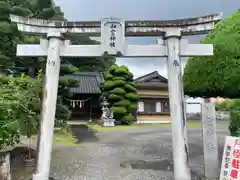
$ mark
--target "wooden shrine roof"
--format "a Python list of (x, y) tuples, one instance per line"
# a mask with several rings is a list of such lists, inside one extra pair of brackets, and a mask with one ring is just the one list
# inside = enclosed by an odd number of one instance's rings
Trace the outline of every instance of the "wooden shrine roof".
[(95, 72), (80, 72), (78, 73), (72, 74), (71, 76), (79, 81), (79, 83), (78, 87), (72, 88), (69, 90), (73, 93), (84, 94), (100, 94), (102, 93), (100, 89), (100, 84), (103, 80), (101, 73)]

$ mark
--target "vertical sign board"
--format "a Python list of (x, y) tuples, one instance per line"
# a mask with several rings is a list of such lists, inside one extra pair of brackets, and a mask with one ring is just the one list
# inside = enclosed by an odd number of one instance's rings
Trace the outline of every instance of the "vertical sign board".
[(220, 176), (220, 180), (239, 180), (240, 178), (240, 138), (238, 137), (227, 136), (225, 142), (224, 150), (223, 154), (221, 171)]
[(216, 129), (216, 113), (214, 104), (210, 102), (204, 102), (202, 105), (202, 119), (203, 127), (202, 125), (203, 139), (204, 156), (205, 176), (208, 178), (213, 178), (218, 179), (219, 177), (219, 173), (220, 167), (219, 169), (218, 149), (218, 143)]
[(113, 55), (113, 56), (118, 54), (120, 55), (118, 56), (123, 55), (124, 50), (125, 32), (125, 22), (117, 19), (109, 18), (108, 20), (108, 18), (101, 21), (101, 38), (102, 50), (103, 54), (106, 53), (109, 55)]

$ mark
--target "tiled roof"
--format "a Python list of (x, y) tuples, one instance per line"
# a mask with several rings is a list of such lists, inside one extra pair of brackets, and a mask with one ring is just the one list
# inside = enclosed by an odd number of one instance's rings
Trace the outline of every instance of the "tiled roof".
[(139, 77), (134, 80), (136, 83), (140, 83), (144, 82), (144, 83), (151, 79), (156, 78), (160, 79), (163, 83), (168, 83), (168, 80), (164, 77), (159, 74), (158, 71), (154, 71), (152, 72), (147, 74), (143, 76)]
[(75, 88), (71, 88), (70, 90), (72, 93), (87, 94), (101, 94), (100, 85), (101, 81), (103, 81), (103, 79), (101, 75), (101, 73), (95, 72), (79, 72), (81, 73), (76, 73), (72, 75), (71, 76), (79, 81), (79, 86)]
[(135, 82), (137, 87), (140, 88), (158, 88), (167, 89), (168, 87), (168, 80), (164, 77), (160, 75), (157, 71), (154, 71), (150, 73), (140, 77), (137, 78), (133, 81)]

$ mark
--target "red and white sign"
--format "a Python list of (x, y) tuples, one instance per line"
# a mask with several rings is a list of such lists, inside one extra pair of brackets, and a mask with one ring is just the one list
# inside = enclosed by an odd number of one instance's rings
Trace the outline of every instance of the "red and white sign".
[(240, 180), (240, 138), (237, 137), (227, 136), (225, 142), (224, 150), (223, 154), (222, 165), (221, 169), (220, 180)]

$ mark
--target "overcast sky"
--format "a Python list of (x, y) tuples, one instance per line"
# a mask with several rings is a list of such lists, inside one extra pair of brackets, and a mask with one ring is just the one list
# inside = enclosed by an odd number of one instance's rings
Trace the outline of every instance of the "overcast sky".
[[(126, 20), (167, 20), (185, 18), (201, 16), (209, 14), (223, 12), (225, 17), (231, 14), (239, 8), (240, 8), (240, 0), (55, 0), (56, 4), (60, 6), (68, 20), (75, 20), (79, 21), (84, 20), (98, 20), (109, 17), (115, 17)], [(125, 59), (117, 59), (117, 64), (123, 65), (127, 65), (134, 74), (137, 77), (156, 70), (163, 76), (167, 77), (166, 60), (162, 59), (145, 58)], [(149, 38), (127, 38), (127, 44), (156, 44), (156, 38)], [(199, 112), (200, 107), (196, 105), (187, 106), (188, 112)], [(198, 43), (203, 37), (195, 36), (193, 37), (189, 37), (189, 43)]]
[[(228, 16), (239, 8), (240, 8), (240, 0), (55, 0), (56, 4), (60, 6), (65, 14), (65, 17), (69, 20), (99, 20), (103, 18), (110, 17), (117, 17), (126, 20), (160, 20), (175, 19), (193, 17), (205, 15), (214, 13), (223, 12), (224, 16)], [(160, 74), (166, 77), (167, 76), (166, 61), (165, 59), (142, 58), (128, 59), (122, 59), (117, 59), (117, 63), (127, 65), (134, 74), (136, 78), (137, 77), (153, 71), (158, 70)], [(128, 44), (149, 44), (156, 43), (156, 38), (127, 38)], [(189, 38), (190, 43), (198, 43), (202, 37), (195, 37), (197, 36)]]

